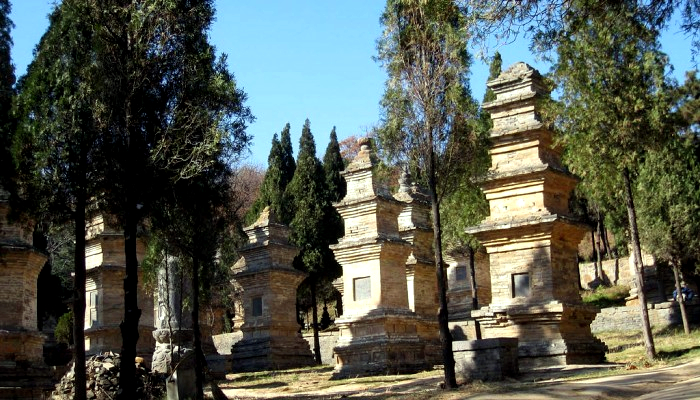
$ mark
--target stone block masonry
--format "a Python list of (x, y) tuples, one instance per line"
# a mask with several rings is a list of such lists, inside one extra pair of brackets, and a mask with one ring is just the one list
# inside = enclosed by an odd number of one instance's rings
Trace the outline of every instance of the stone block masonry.
[(455, 361), (456, 378), (462, 383), (474, 380), (489, 381), (498, 381), (510, 376), (514, 376), (519, 373), (518, 358), (518, 338), (496, 338), (479, 340), (459, 341), (453, 342), (453, 350)]
[(551, 365), (602, 362), (607, 347), (591, 334), (590, 324), (598, 310), (582, 304), (578, 291), (577, 246), (589, 228), (573, 219), (567, 202), (578, 180), (564, 168), (560, 159), (560, 149), (553, 145), (552, 132), (539, 118), (539, 101), (549, 95), (540, 74), (525, 63), (516, 63), (487, 85), (496, 93), (496, 100), (483, 105), (493, 120), (491, 156), (492, 165), (486, 180), (481, 185), (489, 204), (490, 214), (480, 225), (466, 230), (478, 238), (489, 255), (492, 300), (489, 306), (471, 312), (472, 316), (480, 325), (483, 338), (517, 337), (520, 369)]
[(11, 222), (8, 218), (10, 214), (9, 194), (0, 187), (0, 398), (40, 398), (43, 390), (51, 387), (51, 372), (43, 362), (43, 352), (44, 336), (37, 330), (37, 278), (46, 260), (46, 256), (34, 248), (32, 242), (32, 224)]
[[(345, 233), (337, 245), (331, 246), (337, 261), (343, 266), (343, 313), (336, 321), (340, 335), (334, 351), (336, 360), (335, 377), (340, 378), (361, 375), (373, 375), (391, 373), (410, 373), (428, 368), (424, 335), (419, 333), (422, 319), (409, 307), (409, 295), (406, 274), (407, 260), (414, 249), (410, 242), (401, 237), (399, 226), (399, 217), (406, 204), (390, 195), (385, 187), (379, 185), (373, 173), (375, 158), (370, 148), (369, 139), (360, 139), (360, 151), (343, 173), (347, 183), (347, 195), (339, 203), (334, 204), (344, 221)], [(418, 308), (422, 302), (414, 298), (414, 307)], [(412, 221), (408, 212), (402, 220)]]
[(272, 211), (267, 206), (253, 225), (244, 229), (250, 241), (240, 250), (241, 258), (233, 267), (234, 279), (240, 288), (243, 313), (243, 322), (241, 326), (242, 338), (231, 347), (232, 371), (253, 371), (295, 368), (314, 365), (314, 360), (309, 345), (298, 332), (295, 309), (297, 288), (307, 274), (292, 268), (293, 260), (299, 250), (288, 242), (289, 228), (279, 222)]
[[(107, 217), (98, 215), (88, 224), (86, 242), (86, 292), (85, 333), (85, 347), (87, 355), (94, 355), (109, 351), (120, 352), (122, 345), (122, 338), (119, 326), (124, 317), (124, 300), (123, 281), (126, 274), (126, 266), (123, 235)], [(155, 346), (154, 331), (154, 315), (153, 296), (144, 289), (142, 272), (139, 267), (137, 301), (142, 313), (138, 323), (139, 337), (136, 351), (137, 355), (143, 358), (149, 367)], [(146, 244), (142, 239), (137, 239), (137, 258), (140, 263), (144, 256)]]

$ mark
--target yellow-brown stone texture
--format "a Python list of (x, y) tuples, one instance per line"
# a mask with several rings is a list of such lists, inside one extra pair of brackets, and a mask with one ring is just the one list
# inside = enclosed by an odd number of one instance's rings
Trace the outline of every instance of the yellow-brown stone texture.
[(306, 274), (291, 267), (294, 259), (299, 250), (288, 242), (289, 228), (277, 221), (274, 214), (267, 206), (255, 223), (244, 229), (250, 241), (240, 251), (241, 257), (233, 268), (235, 282), (239, 288), (243, 312), (241, 330), (244, 338), (232, 346), (233, 371), (251, 371), (271, 369), (296, 368), (315, 364), (308, 342), (301, 337), (296, 319), (296, 294), (298, 285), (305, 279)]
[[(86, 242), (86, 300), (85, 327), (85, 346), (87, 354), (96, 354), (107, 351), (120, 352), (122, 341), (119, 325), (124, 317), (124, 303), (123, 280), (125, 276), (124, 236), (101, 216), (97, 216), (88, 224)], [(139, 271), (139, 286), (137, 296), (138, 305), (142, 312), (139, 322), (139, 340), (137, 344), (137, 355), (149, 362), (152, 356), (155, 343), (152, 333), (155, 328), (153, 296), (144, 289), (141, 271)], [(145, 244), (140, 238), (137, 242), (137, 258), (140, 264), (145, 253)]]
[(43, 364), (42, 348), (44, 340), (42, 335), (37, 330), (37, 313), (36, 304), (38, 275), (46, 260), (46, 256), (33, 248), (31, 224), (23, 223), (10, 223), (7, 216), (10, 212), (8, 194), (0, 186), (0, 361), (6, 361), (13, 362), (22, 361), (37, 365)]
[[(379, 185), (372, 171), (375, 159), (370, 149), (369, 139), (360, 139), (361, 150), (343, 173), (347, 183), (347, 196), (335, 206), (344, 220), (345, 234), (338, 244), (331, 247), (337, 260), (343, 267), (343, 314), (335, 321), (340, 331), (338, 343), (334, 350), (336, 361), (336, 376), (340, 377), (414, 371), (427, 368), (425, 338), (430, 335), (430, 329), (424, 329), (422, 318), (409, 308), (409, 293), (406, 275), (407, 261), (414, 249), (411, 243), (403, 238), (401, 232), (412, 239), (419, 230), (420, 216), (411, 214), (412, 200), (399, 200), (390, 195), (385, 187)], [(419, 291), (429, 290), (419, 269), (418, 281), (413, 280), (415, 294), (416, 282)], [(420, 248), (413, 259), (425, 258), (419, 253), (425, 248)], [(421, 305), (414, 297), (413, 306)]]
[(590, 324), (598, 310), (582, 304), (578, 291), (577, 246), (587, 228), (572, 218), (568, 205), (569, 197), (578, 180), (561, 165), (560, 150), (553, 146), (552, 133), (541, 121), (538, 114), (538, 102), (549, 95), (538, 72), (525, 63), (516, 63), (488, 84), (498, 98), (483, 105), (493, 120), (491, 156), (492, 166), (482, 188), (489, 203), (490, 215), (478, 226), (467, 229), (483, 243), (489, 256), (492, 301), (489, 306), (471, 312), (480, 324), (484, 338), (515, 337), (519, 339), (520, 366), (525, 368), (542, 365), (599, 362), (604, 359), (605, 345), (591, 335)]

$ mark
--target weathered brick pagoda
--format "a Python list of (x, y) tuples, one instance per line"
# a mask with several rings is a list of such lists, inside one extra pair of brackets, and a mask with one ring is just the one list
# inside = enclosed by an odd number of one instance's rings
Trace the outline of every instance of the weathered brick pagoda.
[(343, 173), (347, 183), (347, 196), (335, 206), (344, 220), (345, 233), (337, 245), (331, 246), (337, 261), (343, 266), (343, 314), (335, 321), (341, 333), (334, 351), (336, 360), (335, 377), (418, 371), (427, 368), (425, 356), (425, 344), (418, 335), (419, 316), (409, 308), (406, 272), (406, 262), (412, 250), (411, 244), (402, 238), (399, 231), (398, 218), (405, 204), (395, 199), (379, 184), (373, 173), (374, 157), (370, 149), (369, 139), (363, 137), (360, 141), (361, 150)]
[(525, 63), (517, 63), (487, 84), (497, 96), (496, 100), (483, 105), (493, 119), (491, 156), (492, 164), (489, 176), (482, 186), (490, 207), (490, 216), (478, 226), (467, 230), (480, 240), (489, 254), (492, 292), (492, 303), (488, 306), (472, 312), (472, 316), (480, 323), (483, 338), (517, 337), (520, 368), (526, 368), (546, 365), (603, 362), (606, 346), (591, 334), (590, 325), (599, 309), (583, 305), (578, 291), (577, 270), (577, 246), (588, 228), (573, 219), (568, 206), (569, 197), (578, 180), (561, 165), (560, 150), (552, 145), (552, 132), (542, 122), (538, 114), (538, 101), (550, 95), (537, 71)]
[(314, 360), (308, 342), (304, 340), (299, 332), (295, 310), (297, 287), (305, 279), (306, 274), (292, 267), (292, 263), (299, 250), (288, 242), (289, 228), (278, 222), (275, 215), (268, 207), (261, 214), (254, 224), (244, 229), (250, 241), (240, 250), (241, 258), (233, 267), (234, 277), (242, 292), (241, 297), (243, 308), (243, 323), (241, 327), (243, 338), (232, 346), (232, 371), (253, 371), (295, 368), (314, 365)]
[[(113, 227), (109, 220), (100, 215), (92, 220), (87, 227), (86, 246), (86, 296), (85, 329), (85, 344), (86, 354), (90, 355), (108, 351), (120, 352), (122, 345), (121, 331), (119, 326), (124, 317), (124, 300), (123, 281), (126, 274), (126, 265), (123, 233)], [(154, 330), (153, 297), (144, 290), (141, 272), (139, 267), (139, 286), (137, 294), (138, 305), (142, 313), (138, 323), (139, 336), (136, 353), (149, 364), (156, 344), (152, 334)], [(140, 238), (137, 242), (137, 259), (142, 262), (145, 251), (145, 244)]]
[(37, 278), (46, 260), (46, 256), (34, 248), (32, 242), (33, 227), (31, 223), (11, 222), (7, 219), (10, 213), (9, 194), (0, 185), (0, 398), (40, 398), (43, 390), (51, 387), (50, 372), (44, 363), (43, 356), (44, 338), (37, 328)]
[(427, 361), (431, 364), (442, 364), (442, 354), (438, 322), (436, 317), (439, 308), (437, 282), (434, 263), (433, 240), (433, 229), (430, 216), (431, 208), (429, 196), (422, 191), (411, 179), (410, 173), (406, 169), (402, 172), (399, 182), (399, 190), (393, 197), (403, 203), (398, 219), (400, 237), (412, 245), (412, 250), (406, 261), (406, 273), (409, 308), (418, 315), (417, 331), (419, 336), (426, 344), (425, 352)]

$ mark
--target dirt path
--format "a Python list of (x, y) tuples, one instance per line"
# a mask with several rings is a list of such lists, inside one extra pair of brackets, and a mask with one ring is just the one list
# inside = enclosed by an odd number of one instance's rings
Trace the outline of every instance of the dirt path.
[[(445, 391), (438, 389), (442, 379), (442, 371), (434, 371), (414, 375), (392, 376), (331, 381), (332, 368), (310, 371), (286, 371), (279, 373), (272, 373), (267, 377), (249, 382), (243, 381), (236, 375), (229, 375), (227, 381), (220, 382), (219, 386), (228, 399), (336, 399), (340, 398), (365, 399), (373, 398), (390, 399), (437, 399), (442, 400), (465, 399), (608, 399), (631, 399), (671, 387), (675, 384), (700, 377), (700, 359), (693, 362), (671, 367), (645, 370), (627, 371), (619, 369), (620, 374), (598, 378), (574, 380), (577, 375), (588, 374), (603, 369), (609, 369), (614, 366), (571, 366), (524, 374), (516, 379), (487, 384), (477, 383), (465, 385), (454, 391)], [(700, 398), (700, 379), (695, 379), (695, 384), (683, 386), (682, 393), (688, 398)], [(660, 396), (654, 396), (653, 400), (661, 400)]]

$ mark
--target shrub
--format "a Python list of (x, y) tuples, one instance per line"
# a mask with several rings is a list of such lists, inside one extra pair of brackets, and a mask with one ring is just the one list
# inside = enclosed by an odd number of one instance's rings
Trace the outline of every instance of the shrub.
[(54, 331), (54, 335), (57, 342), (61, 343), (65, 343), (69, 345), (73, 345), (73, 314), (72, 310), (62, 315), (58, 320)]

